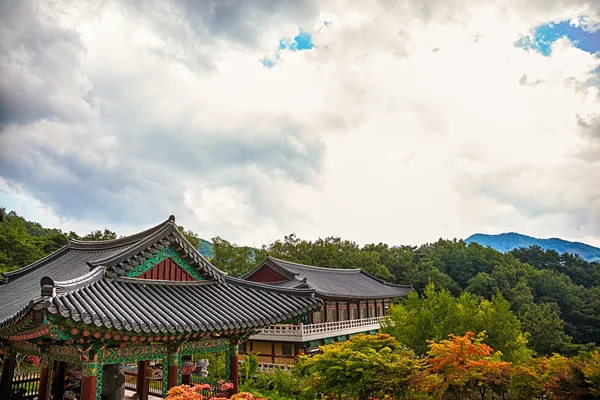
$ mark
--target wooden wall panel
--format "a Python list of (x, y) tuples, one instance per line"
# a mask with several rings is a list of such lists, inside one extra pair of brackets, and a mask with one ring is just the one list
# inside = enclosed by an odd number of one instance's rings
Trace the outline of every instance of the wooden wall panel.
[(250, 278), (251, 281), (258, 282), (268, 283), (273, 282), (279, 282), (289, 280), (283, 276), (272, 269), (268, 267), (263, 267), (262, 269)]
[(196, 280), (185, 271), (177, 265), (174, 261), (169, 258), (167, 258), (143, 274), (137, 277), (142, 279), (159, 280), (182, 281), (193, 281)]

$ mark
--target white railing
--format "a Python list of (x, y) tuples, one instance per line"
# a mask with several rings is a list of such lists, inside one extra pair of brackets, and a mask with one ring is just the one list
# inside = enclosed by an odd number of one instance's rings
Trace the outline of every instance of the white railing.
[(265, 363), (259, 362), (258, 365), (258, 372), (267, 373), (274, 373), (276, 369), (277, 370), (282, 370), (286, 372), (290, 372), (294, 365), (293, 364), (287, 365), (289, 364), (281, 364)]
[(308, 335), (318, 333), (335, 331), (344, 329), (366, 327), (380, 324), (385, 317), (381, 316), (379, 317), (375, 317), (353, 320), (330, 322), (305, 325), (303, 324), (296, 325), (284, 324), (271, 325), (263, 328), (260, 333), (263, 334), (290, 335)]
[(290, 324), (280, 324), (264, 327), (259, 333), (254, 336), (255, 339), (273, 339), (276, 337), (282, 340), (293, 340), (302, 341), (316, 339), (331, 336), (355, 333), (379, 328), (384, 316), (360, 319), (312, 324), (305, 325), (303, 324), (294, 325)]
[(355, 328), (366, 327), (374, 325), (379, 325), (385, 317), (382, 316), (378, 317), (374, 317), (362, 319), (342, 321), (315, 324), (305, 325), (301, 325), (303, 335), (308, 335), (316, 333), (326, 332), (339, 330), (351, 328)]

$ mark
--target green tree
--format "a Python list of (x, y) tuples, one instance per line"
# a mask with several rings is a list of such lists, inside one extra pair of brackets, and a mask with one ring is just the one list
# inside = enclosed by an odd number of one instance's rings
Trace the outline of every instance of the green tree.
[(113, 240), (117, 238), (117, 234), (116, 233), (105, 228), (103, 231), (99, 230), (95, 230), (87, 234), (82, 237), (78, 238), (79, 240), (90, 241), (98, 241)]
[(3, 222), (0, 222), (0, 272), (6, 272), (23, 267), (43, 257), (45, 253), (38, 239), (31, 235), (27, 228), (26, 221), (14, 212), (5, 213), (5, 209), (3, 209)]
[(511, 375), (511, 380), (510, 385), (512, 394), (516, 399), (523, 400), (530, 400), (541, 397), (543, 394), (543, 378), (545, 367), (545, 360), (531, 358), (513, 367)]
[(211, 260), (213, 265), (232, 276), (239, 277), (244, 275), (256, 266), (254, 259), (254, 248), (248, 247), (238, 246), (226, 240), (219, 237), (216, 237), (212, 239), (215, 256)]
[(466, 287), (466, 291), (480, 296), (489, 299), (499, 290), (493, 277), (489, 273), (481, 272), (469, 280), (468, 286)]
[(598, 398), (600, 398), (600, 348), (591, 352), (588, 357), (584, 357), (582, 369), (583, 375), (584, 373), (585, 380), (589, 386), (590, 392)]
[(585, 380), (585, 376), (582, 370), (582, 363), (580, 359), (565, 357), (555, 353), (553, 356), (547, 359), (543, 387), (551, 399), (562, 400), (583, 400), (592, 399), (589, 387)]
[(300, 239), (294, 233), (272, 243), (268, 246), (263, 246), (262, 251), (257, 252), (257, 256), (260, 261), (267, 255), (293, 262), (329, 268), (336, 268), (345, 269), (360, 268), (368, 273), (384, 280), (393, 281), (394, 277), (386, 266), (380, 262), (380, 253), (369, 248), (362, 249), (354, 242), (335, 237), (320, 238), (313, 242)]
[(366, 399), (369, 394), (376, 394), (380, 396), (388, 395), (398, 399), (410, 398), (410, 394), (422, 368), (422, 361), (416, 359), (411, 351), (403, 348), (391, 335), (378, 334), (376, 335), (356, 335), (346, 342), (323, 346), (321, 347), (322, 353), (311, 357), (302, 356), (296, 368), (299, 372), (306, 377), (309, 390), (314, 394), (322, 394), (338, 396), (350, 396)]
[(257, 374), (258, 370), (258, 359), (255, 353), (249, 352), (244, 357), (243, 363), (241, 364), (240, 371), (245, 383), (248, 382), (253, 376)]
[(433, 283), (436, 287), (444, 289), (454, 294), (458, 294), (462, 291), (459, 286), (449, 275), (435, 267), (432, 261), (423, 261), (409, 266), (405, 274), (405, 280), (413, 286), (417, 292), (423, 292), (425, 288), (428, 284)]
[(517, 360), (527, 356), (529, 352), (526, 346), (526, 339), (521, 330), (520, 323), (516, 316), (510, 309), (510, 305), (499, 293), (493, 296), (491, 300), (482, 299), (469, 293), (464, 293), (456, 297), (446, 290), (436, 290), (434, 284), (429, 284), (422, 295), (414, 292), (410, 294), (400, 303), (391, 307), (387, 317), (383, 324), (382, 332), (391, 334), (400, 342), (412, 349), (418, 354), (425, 354), (428, 349), (428, 341), (437, 341), (444, 340), (449, 334), (462, 335), (470, 331), (480, 333), (485, 332), (487, 336), (487, 344), (502, 352), (505, 359), (510, 360)]
[(177, 226), (178, 231), (183, 235), (186, 239), (195, 249), (199, 249), (200, 240), (198, 235), (194, 232), (190, 230), (184, 230), (186, 229), (182, 226)]
[(379, 257), (379, 262), (386, 267), (392, 275), (395, 283), (406, 284), (412, 284), (411, 280), (408, 279), (407, 275), (409, 270), (414, 269), (417, 260), (417, 256), (415, 252), (417, 246), (398, 246), (390, 247), (386, 244), (380, 243), (378, 244), (369, 244), (364, 246), (362, 250), (364, 251), (377, 253)]
[(522, 323), (523, 329), (530, 334), (529, 344), (532, 349), (540, 355), (549, 355), (563, 351), (571, 344), (571, 338), (564, 333), (564, 321), (560, 318), (558, 305), (555, 303), (547, 303), (535, 304), (533, 303), (525, 307), (520, 316)]

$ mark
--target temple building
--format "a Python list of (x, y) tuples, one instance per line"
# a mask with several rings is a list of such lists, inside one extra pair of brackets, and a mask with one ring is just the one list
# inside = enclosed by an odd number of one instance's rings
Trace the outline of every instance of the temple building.
[(249, 352), (256, 354), (259, 362), (259, 370), (263, 372), (272, 372), (275, 368), (286, 369), (291, 368), (298, 356), (319, 351), (319, 345), (342, 341), (358, 333), (374, 333), (378, 330), (392, 299), (404, 296), (414, 290), (412, 286), (391, 284), (370, 275), (360, 269), (344, 269), (324, 268), (285, 261), (268, 256), (259, 266), (244, 276), (245, 280), (267, 284), (275, 291), (285, 288), (292, 288), (298, 290), (315, 290), (315, 296), (323, 301), (324, 307), (311, 313), (300, 315), (283, 323), (274, 324), (261, 329), (259, 333), (250, 336), (248, 341), (243, 343), (240, 349), (242, 356)]
[(0, 381), (0, 399), (10, 399), (21, 388), (14, 384), (13, 376), (16, 357), (20, 355), (38, 356), (41, 361), (39, 379), (35, 395), (24, 393), (29, 398), (62, 399), (66, 389), (73, 391), (73, 398), (85, 400), (99, 399), (115, 390), (123, 390), (123, 384), (114, 386), (122, 364), (137, 365), (136, 389), (141, 400), (148, 398), (148, 363), (159, 366), (160, 386), (163, 397), (169, 388), (189, 380), (189, 375), (181, 375), (192, 356), (217, 351), (227, 351), (227, 375), (237, 391), (238, 344), (263, 328), (306, 315), (323, 305), (311, 289), (268, 285), (229, 277), (209, 263), (177, 230), (175, 219), (172, 215), (167, 221), (140, 233), (114, 240), (95, 242), (71, 240), (67, 245), (49, 256), (16, 271), (3, 274), (0, 281), (0, 348), (4, 354), (4, 364)]

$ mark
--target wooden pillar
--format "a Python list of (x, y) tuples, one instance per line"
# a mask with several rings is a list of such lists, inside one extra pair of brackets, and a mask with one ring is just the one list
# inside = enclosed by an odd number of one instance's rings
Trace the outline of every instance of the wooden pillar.
[(140, 393), (143, 389), (143, 382), (145, 375), (145, 361), (138, 361), (137, 365), (136, 382), (136, 392), (139, 396)]
[[(95, 360), (91, 362), (84, 362), (82, 366), (82, 376), (81, 385), (80, 400), (95, 400), (98, 381), (98, 374), (100, 366)], [(64, 367), (63, 369), (63, 383), (64, 381)]]
[(11, 396), (11, 389), (15, 365), (14, 361), (16, 354), (8, 348), (5, 353), (4, 358), (2, 373), (0, 380), (0, 398), (5, 399), (9, 399)]
[(336, 301), (336, 316), (337, 321), (341, 321), (342, 319), (340, 313), (340, 302), (338, 301)]
[(232, 338), (232, 343), (230, 351), (230, 381), (233, 385), (232, 394), (238, 393), (239, 387), (239, 367), (238, 360), (239, 344), (238, 346), (239, 341), (237, 339), (233, 340)]
[(178, 352), (174, 352), (169, 354), (168, 377), (167, 381), (168, 385), (168, 390), (178, 385), (179, 375), (180, 371), (179, 370), (179, 366), (180, 356)]
[[(182, 375), (182, 384), (190, 385), (191, 381), (191, 375), (189, 374), (187, 375)], [(192, 356), (187, 355), (189, 356), (183, 356), (181, 361), (188, 362), (192, 361)]]
[(40, 378), (38, 388), (38, 400), (44, 400), (46, 397), (46, 392), (48, 384), (49, 368), (49, 361), (46, 357), (42, 357), (40, 364)]
[(272, 363), (275, 363), (275, 342), (271, 342), (271, 349)]
[(138, 361), (138, 369), (136, 379), (136, 391), (138, 395), (138, 400), (148, 400), (149, 390), (149, 384), (148, 373), (149, 361)]
[(66, 363), (60, 361), (56, 361), (54, 367), (54, 376), (52, 384), (52, 399), (62, 399), (64, 395), (64, 379)]

